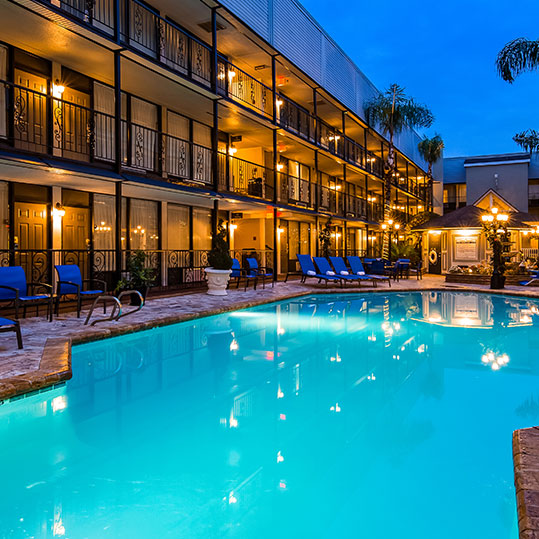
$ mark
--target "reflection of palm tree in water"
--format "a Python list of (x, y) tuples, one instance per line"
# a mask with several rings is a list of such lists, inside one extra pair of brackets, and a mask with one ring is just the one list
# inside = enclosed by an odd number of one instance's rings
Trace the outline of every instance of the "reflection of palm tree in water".
[(527, 398), (515, 409), (515, 413), (520, 417), (525, 418), (539, 418), (539, 395), (532, 395)]

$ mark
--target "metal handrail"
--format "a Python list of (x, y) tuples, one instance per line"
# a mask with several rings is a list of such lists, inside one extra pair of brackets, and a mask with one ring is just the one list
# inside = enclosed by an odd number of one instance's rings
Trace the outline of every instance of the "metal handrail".
[[(141, 310), (145, 303), (144, 299), (141, 293), (135, 290), (127, 290), (120, 293), (117, 297), (113, 296), (106, 296), (102, 295), (97, 297), (94, 301), (85, 320), (84, 325), (88, 325), (90, 319), (96, 306), (101, 302), (106, 306), (107, 301), (114, 303), (111, 313), (108, 317), (100, 318), (93, 321), (90, 325), (91, 327), (100, 322), (113, 321), (117, 321), (124, 317), (137, 312)], [(140, 302), (136, 309), (132, 309), (126, 312), (123, 312), (123, 307), (120, 300), (124, 297), (133, 294), (138, 295)]]

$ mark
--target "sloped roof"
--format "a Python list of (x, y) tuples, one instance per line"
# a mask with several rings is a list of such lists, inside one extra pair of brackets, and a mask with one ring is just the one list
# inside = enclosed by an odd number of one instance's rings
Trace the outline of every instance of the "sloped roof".
[[(413, 228), (413, 230), (443, 229), (450, 228), (481, 228), (481, 217), (485, 212), (484, 210), (475, 206), (465, 206), (440, 217), (436, 217), (423, 224)], [(535, 223), (539, 222), (539, 216), (535, 216), (524, 212), (508, 212), (509, 217), (508, 226), (511, 228), (526, 228), (530, 226), (530, 223)]]

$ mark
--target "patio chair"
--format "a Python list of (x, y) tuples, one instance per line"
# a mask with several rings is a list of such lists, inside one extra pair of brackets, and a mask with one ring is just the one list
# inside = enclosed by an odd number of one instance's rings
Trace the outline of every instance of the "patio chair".
[(237, 288), (239, 288), (240, 279), (245, 278), (245, 292), (247, 289), (248, 285), (251, 280), (253, 281), (254, 288), (256, 291), (257, 279), (257, 275), (249, 275), (245, 270), (241, 269), (240, 263), (237, 258), (233, 258), (230, 279), (236, 279)]
[(382, 281), (387, 282), (391, 288), (391, 283), (389, 277), (385, 275), (381, 275), (373, 273), (366, 273), (363, 266), (362, 262), (359, 256), (347, 256), (348, 263), (349, 263), (353, 273), (361, 275), (363, 273), (367, 278), (367, 276), (375, 281)]
[(396, 261), (395, 266), (395, 270), (400, 278), (401, 278), (406, 275), (406, 278), (409, 278), (410, 268), (411, 264), (410, 259), (406, 259), (402, 258)]
[(258, 267), (258, 261), (254, 258), (246, 258), (246, 262), (248, 267), (246, 274), (252, 277), (262, 277), (263, 288), (265, 288), (265, 283), (266, 277), (271, 278), (272, 284), (272, 289), (274, 286), (274, 278), (273, 271), (269, 270), (265, 267)]
[(20, 325), (18, 321), (0, 317), (0, 333), (9, 332), (14, 331), (16, 334), (18, 349), (22, 349), (23, 347), (21, 332)]
[[(74, 264), (56, 265), (55, 268), (58, 277), (56, 295), (56, 314), (58, 317), (60, 298), (63, 296), (72, 295), (76, 296), (77, 306), (77, 317), (80, 318), (81, 305), (83, 297), (92, 297), (106, 294), (106, 290), (107, 286), (105, 281), (98, 279), (82, 279), (80, 268)], [(85, 283), (101, 283), (102, 289), (83, 290)], [(104, 303), (104, 313), (106, 313), (106, 307)]]
[(329, 281), (335, 282), (339, 282), (343, 287), (342, 277), (334, 275), (329, 275), (318, 273), (315, 268), (312, 257), (306, 254), (296, 254), (302, 272), (301, 283), (305, 283), (307, 278), (317, 278), (319, 283), (323, 280), (326, 282), (326, 287)]
[[(23, 306), (23, 316), (26, 317), (26, 310), (27, 306), (36, 306), (36, 314), (39, 315), (39, 304), (47, 303), (47, 315), (52, 322), (53, 304), (52, 286), (46, 283), (32, 282), (27, 282), (24, 269), (20, 266), (10, 266), (8, 267), (0, 267), (0, 302), (8, 302), (13, 304), (15, 308), (15, 318), (19, 319), (19, 308)], [(40, 288), (49, 292), (46, 294), (35, 294), (35, 290)]]
[(360, 272), (349, 271), (342, 257), (332, 256), (330, 260), (337, 274), (343, 276), (344, 279), (349, 278), (349, 280), (356, 280), (360, 287), (360, 282), (363, 280), (368, 280), (372, 281), (374, 287), (376, 284), (376, 280), (373, 276), (364, 274), (365, 272), (360, 273)]
[(359, 276), (351, 275), (345, 275), (337, 272), (332, 269), (327, 259), (323, 257), (313, 257), (313, 261), (318, 269), (320, 274), (324, 274), (329, 275), (333, 274), (338, 276), (344, 283), (346, 281), (351, 282), (360, 282)]

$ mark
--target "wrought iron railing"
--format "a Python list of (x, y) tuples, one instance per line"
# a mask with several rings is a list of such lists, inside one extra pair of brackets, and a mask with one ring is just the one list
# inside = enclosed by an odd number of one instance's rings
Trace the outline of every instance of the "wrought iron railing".
[(121, 34), (123, 42), (150, 57), (157, 60), (173, 70), (194, 80), (206, 86), (210, 86), (211, 76), (211, 48), (187, 33), (182, 29), (169, 20), (162, 17), (155, 11), (147, 5), (135, 0), (126, 0), (121, 2), (122, 17)]
[[(0, 250), (0, 266), (23, 266), (28, 281), (55, 284), (54, 266), (62, 264), (76, 264), (85, 279), (100, 279), (107, 282), (109, 291), (113, 290), (116, 285), (118, 277), (117, 269), (117, 252), (112, 249), (62, 250), (48, 249), (36, 250), (17, 249), (13, 250)], [(208, 250), (145, 250), (145, 266), (153, 270), (154, 286), (161, 287), (174, 287), (191, 286), (205, 281), (204, 268), (208, 267)], [(246, 267), (245, 258), (255, 257), (261, 267), (273, 268), (273, 250), (262, 250), (244, 249), (231, 251), (231, 255), (237, 258)], [(121, 250), (120, 255), (120, 269), (122, 276), (128, 276), (128, 259), (137, 250)]]
[(337, 191), (326, 186), (320, 185), (318, 189), (319, 196), (318, 205), (319, 209), (332, 213), (336, 213), (337, 209)]
[(359, 218), (366, 217), (367, 201), (364, 199), (354, 195), (348, 194), (344, 194), (345, 202), (345, 215), (349, 217), (354, 217)]
[(244, 105), (254, 109), (263, 115), (271, 118), (273, 116), (272, 89), (268, 87), (241, 69), (220, 56), (218, 60), (217, 79), (218, 91), (223, 94)]
[(59, 6), (63, 11), (85, 23), (110, 35), (114, 34), (114, 13), (115, 5), (114, 0), (60, 0)]
[(237, 158), (224, 154), (220, 154), (221, 157), (219, 163), (224, 170), (219, 176), (223, 175), (223, 180), (224, 184), (228, 190), (237, 193), (267, 200), (273, 200), (274, 192), (274, 174), (272, 170), (261, 165)]
[(308, 180), (299, 178), (285, 174), (278, 174), (281, 185), (281, 200), (286, 203), (289, 203), (306, 207), (313, 207), (314, 191), (315, 185)]
[(279, 125), (302, 138), (311, 142), (315, 142), (315, 118), (303, 107), (281, 94), (276, 94), (276, 118)]

